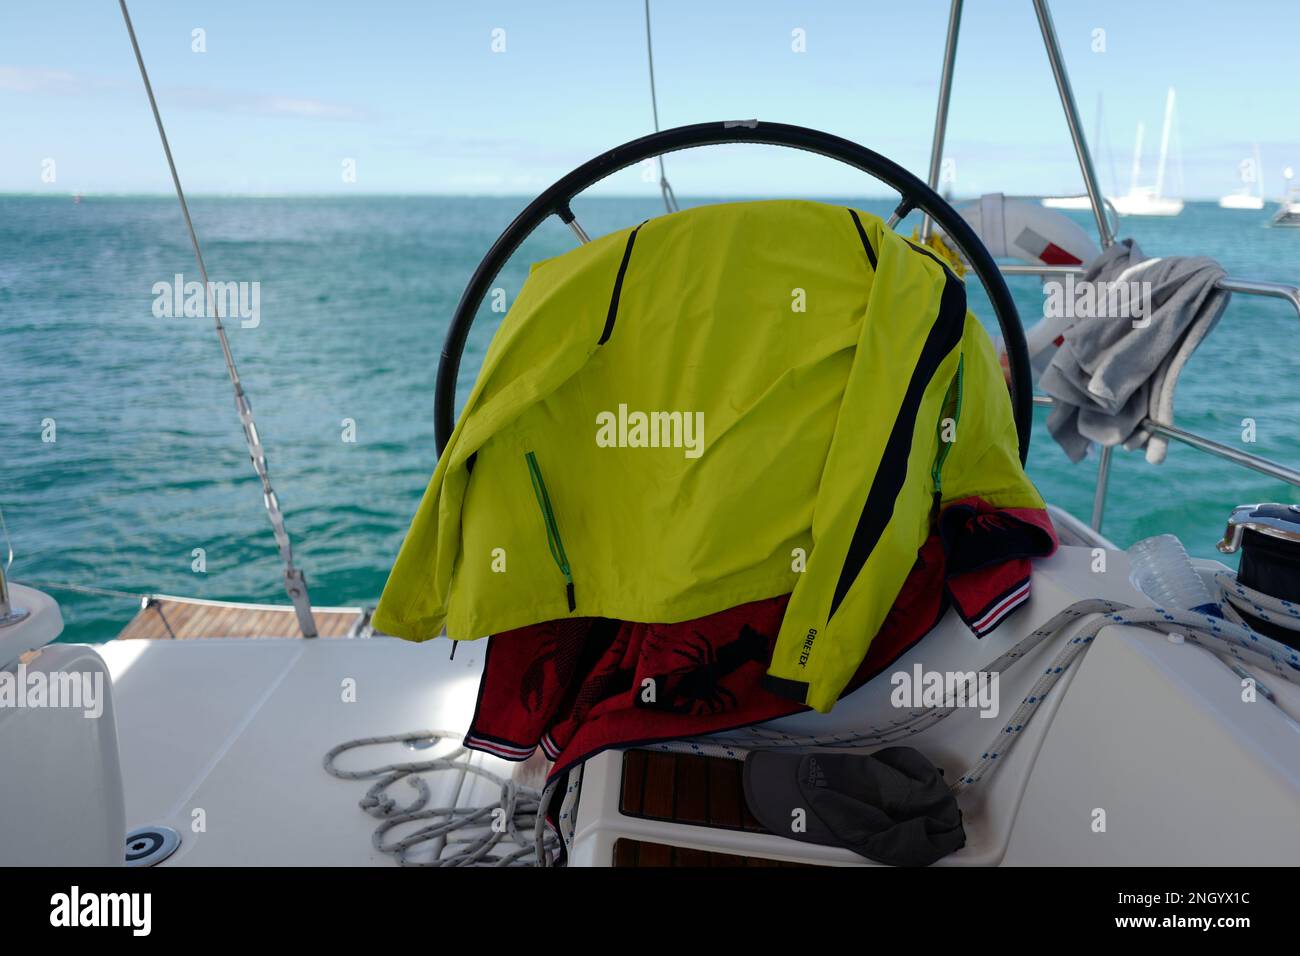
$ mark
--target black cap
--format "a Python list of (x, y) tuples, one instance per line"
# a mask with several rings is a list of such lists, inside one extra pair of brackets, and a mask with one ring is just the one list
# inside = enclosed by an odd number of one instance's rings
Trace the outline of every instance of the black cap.
[(893, 747), (871, 753), (791, 753), (779, 751), (756, 751), (749, 753), (744, 766), (744, 794), (751, 813), (771, 832), (801, 841), (846, 848), (868, 859), (895, 866), (925, 866), (966, 845), (960, 810), (939, 769), (914, 748)]

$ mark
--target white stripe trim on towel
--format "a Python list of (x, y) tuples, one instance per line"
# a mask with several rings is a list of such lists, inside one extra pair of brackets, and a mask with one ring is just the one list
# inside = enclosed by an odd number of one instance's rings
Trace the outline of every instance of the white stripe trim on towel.
[(527, 748), (513, 747), (493, 741), (486, 740), (468, 734), (464, 740), (464, 745), (471, 748), (484, 751), (508, 760), (517, 761), (526, 759), (535, 751), (536, 747)]
[(992, 608), (982, 617), (972, 623), (972, 629), (978, 636), (982, 636), (993, 628), (1008, 614), (1028, 598), (1030, 589), (1030, 581), (1026, 580), (1023, 584)]

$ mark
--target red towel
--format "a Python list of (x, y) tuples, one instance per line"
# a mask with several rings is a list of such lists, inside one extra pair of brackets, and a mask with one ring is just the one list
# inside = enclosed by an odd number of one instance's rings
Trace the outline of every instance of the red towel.
[[(762, 684), (789, 595), (752, 602), (687, 622), (647, 624), (596, 618), (564, 618), (493, 635), (489, 640), (477, 707), (465, 745), (512, 760), (524, 760), (540, 745), (554, 764), (551, 777), (604, 750), (720, 732), (787, 716), (808, 708), (763, 689)], [(997, 510), (973, 497), (945, 508), (846, 693), (853, 691), (885, 669), (936, 625), (951, 602), (978, 638), (990, 632), (1029, 596), (1030, 557), (1051, 554), (1058, 544), (1050, 520), (1042, 510)]]

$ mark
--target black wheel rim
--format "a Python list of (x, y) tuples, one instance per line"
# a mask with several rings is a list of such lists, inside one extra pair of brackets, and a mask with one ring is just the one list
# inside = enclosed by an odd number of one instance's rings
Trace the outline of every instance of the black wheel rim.
[(800, 126), (751, 121), (703, 123), (669, 129), (625, 143), (594, 158), (567, 174), (534, 199), (498, 237), (471, 277), (454, 315), (442, 349), (435, 387), (435, 435), (439, 456), (443, 452), (454, 428), (456, 386), (462, 354), (476, 314), (499, 271), (529, 235), (552, 214), (569, 224), (574, 217), (569, 205), (574, 197), (595, 183), (620, 170), (670, 152), (703, 146), (737, 143), (781, 146), (805, 150), (850, 165), (893, 187), (903, 197), (895, 212), (900, 219), (916, 209), (928, 214), (963, 255), (983, 283), (999, 323), (1009, 362), (1011, 397), (1022, 465), (1027, 460), (1032, 420), (1032, 390), (1029, 361), (1023, 328), (1006, 282), (987, 248), (958, 212), (924, 182), (888, 158), (847, 139)]

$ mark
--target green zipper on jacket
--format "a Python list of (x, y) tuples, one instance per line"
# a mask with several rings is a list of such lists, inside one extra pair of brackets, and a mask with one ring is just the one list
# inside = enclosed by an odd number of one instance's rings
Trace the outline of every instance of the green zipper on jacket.
[(528, 451), (525, 456), (532, 484), (544, 521), (550, 551), (566, 582), (566, 595), (569, 611), (573, 612), (576, 608), (574, 586), (571, 570), (558, 529), (553, 508), (534, 453)]
[[(932, 472), (934, 487), (934, 499), (936, 512), (942, 501), (942, 468), (951, 449), (952, 443), (943, 439), (944, 423), (945, 419), (941, 417), (938, 427), (940, 446)], [(956, 399), (953, 417), (954, 429), (960, 420), (963, 401), (964, 383), (964, 355), (959, 357), (959, 362), (955, 380), (956, 394)], [(952, 439), (956, 440), (955, 433)]]

